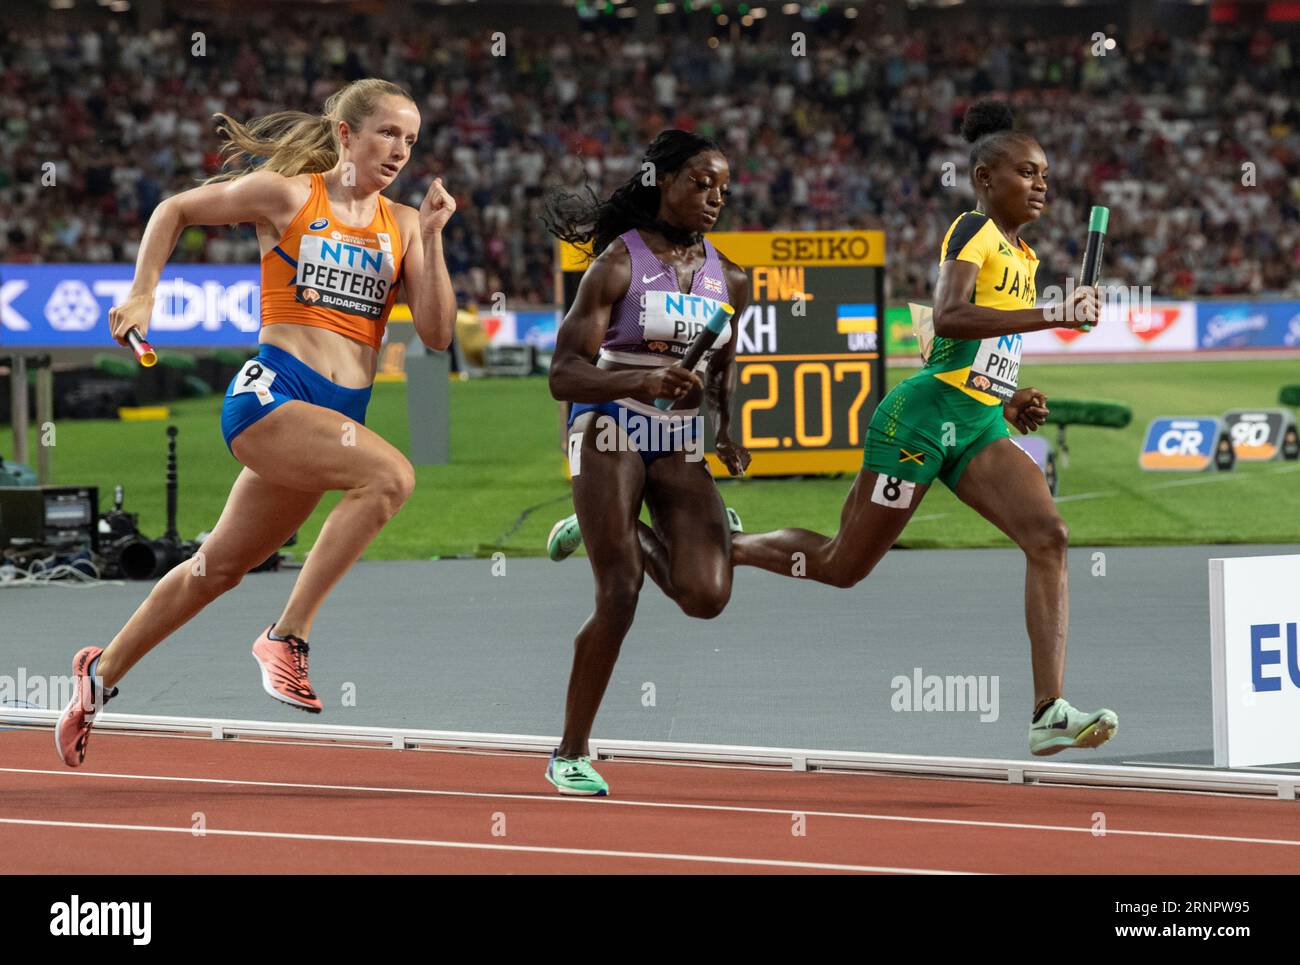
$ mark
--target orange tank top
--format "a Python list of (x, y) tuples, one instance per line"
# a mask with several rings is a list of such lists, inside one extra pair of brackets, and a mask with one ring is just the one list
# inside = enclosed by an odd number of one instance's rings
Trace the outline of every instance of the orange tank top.
[(379, 349), (400, 278), (403, 254), (400, 231), (388, 200), (379, 195), (374, 218), (367, 227), (344, 225), (332, 217), (322, 174), (311, 174), (311, 194), (279, 240), (261, 259), (261, 319), (263, 325), (288, 322), (325, 328)]

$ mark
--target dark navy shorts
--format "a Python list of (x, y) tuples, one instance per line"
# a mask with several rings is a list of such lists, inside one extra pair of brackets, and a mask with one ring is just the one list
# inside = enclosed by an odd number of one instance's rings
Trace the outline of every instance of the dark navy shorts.
[[(595, 412), (613, 420), (613, 425), (603, 423), (610, 441), (620, 449), (637, 451), (646, 466), (663, 456), (679, 451), (688, 452), (688, 458), (702, 458), (700, 447), (702, 443), (701, 420), (697, 414), (688, 415), (665, 412), (654, 416), (643, 414), (617, 402), (611, 401), (600, 403), (574, 403), (571, 407), (567, 425), (571, 428), (577, 418), (587, 412)], [(598, 416), (597, 422), (598, 432), (603, 428)]]
[(261, 344), (257, 356), (247, 361), (228, 387), (222, 407), (222, 432), (228, 448), (239, 433), (286, 402), (296, 399), (331, 409), (362, 425), (373, 387), (349, 388), (336, 384), (303, 363), (291, 354), (273, 345)]

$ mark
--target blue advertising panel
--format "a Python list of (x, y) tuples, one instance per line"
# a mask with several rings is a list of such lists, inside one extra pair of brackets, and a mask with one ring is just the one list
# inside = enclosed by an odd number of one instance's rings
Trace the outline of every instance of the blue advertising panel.
[[(109, 334), (108, 310), (126, 299), (134, 274), (134, 266), (126, 264), (0, 264), (0, 345), (35, 348), (118, 348)], [(179, 264), (166, 266), (160, 280), (148, 336), (155, 348), (245, 346), (257, 344), (260, 325), (260, 268), (256, 265)], [(553, 351), (560, 317), (555, 308), (515, 312), (517, 340)]]
[(561, 316), (557, 310), (548, 310), (516, 311), (516, 331), (520, 342), (536, 346), (539, 350), (554, 351)]
[(1294, 301), (1274, 302), (1258, 301), (1254, 302), (1202, 302), (1197, 305), (1198, 329), (1198, 347), (1203, 349), (1226, 348), (1300, 348), (1300, 302)]
[(1149, 424), (1140, 455), (1140, 467), (1147, 470), (1179, 470), (1202, 471), (1214, 465), (1215, 449), (1219, 439), (1221, 423), (1217, 417), (1163, 417), (1155, 419)]
[[(26, 265), (8, 264), (0, 267), (0, 345), (49, 348), (68, 347), (117, 347), (109, 333), (108, 309), (124, 301), (134, 276), (134, 266), (127, 264), (56, 264)], [(260, 273), (258, 265), (179, 264), (165, 267), (158, 288), (148, 338), (157, 349), (178, 346), (248, 346), (256, 343), (260, 320)]]

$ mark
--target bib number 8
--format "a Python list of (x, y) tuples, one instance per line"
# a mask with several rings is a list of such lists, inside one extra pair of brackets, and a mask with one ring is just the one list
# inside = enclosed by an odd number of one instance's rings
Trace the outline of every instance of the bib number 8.
[(877, 476), (871, 501), (878, 504), (892, 508), (903, 509), (910, 507), (915, 489), (915, 483), (893, 476), (887, 476), (882, 474)]

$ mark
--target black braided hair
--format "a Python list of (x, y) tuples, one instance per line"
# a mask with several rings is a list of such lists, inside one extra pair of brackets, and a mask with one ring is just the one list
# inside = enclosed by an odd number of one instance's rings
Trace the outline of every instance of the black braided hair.
[(969, 162), (970, 177), (974, 183), (974, 172), (977, 164), (991, 165), (1001, 158), (1012, 143), (1030, 139), (1028, 134), (1014, 130), (1014, 113), (1006, 102), (995, 100), (982, 100), (971, 105), (965, 113), (961, 127), (961, 134), (964, 140), (972, 144)]
[(656, 182), (664, 175), (677, 171), (698, 154), (709, 151), (725, 152), (714, 139), (690, 132), (672, 129), (660, 132), (647, 148), (638, 171), (612, 193), (608, 200), (601, 201), (588, 184), (580, 192), (554, 191), (547, 197), (542, 221), (552, 235), (573, 244), (584, 245), (591, 241), (592, 256), (598, 256), (613, 241), (629, 229), (643, 228), (661, 233), (673, 244), (694, 245), (700, 242), (701, 234), (667, 224), (659, 219), (660, 189), (657, 184), (643, 184), (644, 164), (652, 163)]

